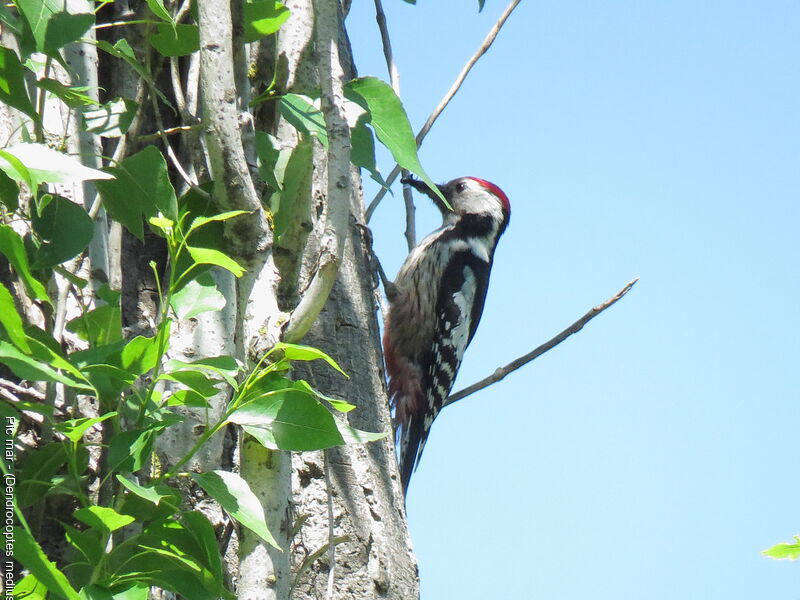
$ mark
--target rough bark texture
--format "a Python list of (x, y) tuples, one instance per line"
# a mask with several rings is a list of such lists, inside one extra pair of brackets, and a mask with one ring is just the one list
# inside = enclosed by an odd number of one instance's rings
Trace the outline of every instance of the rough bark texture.
[[(294, 543), (294, 561), (297, 565), (307, 552), (313, 552), (329, 542), (327, 512), (328, 492), (332, 495), (334, 520), (333, 537), (347, 536), (348, 540), (335, 546), (334, 598), (414, 598), (419, 596), (416, 563), (410, 547), (402, 491), (397, 479), (392, 435), (365, 446), (350, 446), (327, 450), (327, 462), (321, 452), (297, 454), (293, 457), (295, 476), (293, 482), (295, 510), (299, 515), (311, 515)], [(347, 379), (330, 369), (319, 365), (297, 375), (307, 378), (315, 387), (356, 404), (358, 408), (349, 414), (352, 426), (371, 431), (391, 431), (372, 289), (372, 277), (366, 266), (367, 261), (360, 229), (352, 219), (342, 266), (328, 303), (304, 342), (330, 353), (351, 377)], [(294, 598), (324, 598), (331, 559), (327, 554), (301, 576)], [(362, 215), (360, 199), (353, 206), (354, 215)], [(327, 489), (325, 476), (326, 461), (332, 489)]]
[[(396, 476), (396, 463), (391, 435), (381, 441), (362, 446), (350, 446), (327, 451), (327, 460), (322, 452), (293, 454), (293, 512), (295, 519), (308, 517), (292, 543), (292, 567), (296, 578), (292, 598), (326, 598), (333, 564), (333, 598), (415, 598), (419, 596), (417, 570), (406, 525), (403, 494)], [(358, 172), (352, 171), (351, 215), (339, 275), (324, 310), (303, 342), (322, 349), (338, 360), (351, 379), (346, 379), (325, 365), (296, 368), (296, 377), (307, 379), (313, 386), (358, 405), (348, 416), (352, 425), (364, 430), (392, 432), (385, 389), (373, 284), (362, 236), (363, 209)], [(293, 15), (278, 35), (279, 64), (286, 69), (285, 90), (308, 93), (319, 85), (312, 40), (312, 6), (310, 0), (297, 0), (288, 3)], [(294, 258), (300, 266), (297, 287), (282, 298), (300, 297), (306, 289), (318, 263), (327, 215), (326, 192), (327, 182), (324, 151), (315, 150), (309, 210), (305, 220), (311, 228), (301, 255)], [(356, 75), (346, 34), (340, 22), (339, 52), (346, 79)], [(329, 551), (301, 572), (297, 573), (306, 558), (342, 536), (347, 540), (334, 545), (333, 557)], [(332, 500), (333, 528), (328, 520), (328, 495)], [(286, 126), (279, 121), (274, 127), (278, 135)]]

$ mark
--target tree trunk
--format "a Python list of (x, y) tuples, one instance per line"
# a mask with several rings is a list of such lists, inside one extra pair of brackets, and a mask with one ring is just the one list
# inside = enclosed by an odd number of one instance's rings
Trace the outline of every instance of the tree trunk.
[[(292, 548), (293, 598), (322, 598), (332, 583), (333, 598), (418, 598), (417, 570), (406, 525), (403, 495), (397, 476), (392, 434), (382, 440), (366, 445), (352, 445), (321, 452), (295, 453), (292, 458), (292, 521), (304, 523), (290, 543)], [(351, 425), (369, 431), (392, 431), (382, 365), (373, 276), (369, 269), (364, 237), (363, 203), (359, 174), (356, 169), (351, 170), (352, 191), (343, 258), (331, 295), (311, 331), (302, 341), (331, 355), (351, 377), (347, 380), (324, 364), (310, 363), (310, 368), (296, 368), (297, 377), (308, 380), (314, 387), (355, 404), (357, 409), (348, 414)], [(325, 153), (316, 145), (307, 212), (308, 227), (298, 227), (295, 236), (309, 235), (304, 245), (296, 239), (282, 241), (282, 246), (300, 251), (283, 262), (287, 281), (294, 282), (292, 264), (298, 264), (297, 285), (282, 287), (283, 309), (290, 309), (310, 283), (318, 263), (327, 214), (327, 174)], [(320, 54), (313, 51), (313, 7), (310, 0), (297, 0), (287, 3), (293, 14), (277, 35), (278, 64), (286, 66), (284, 90), (307, 94), (320, 86), (317, 64)], [(339, 54), (346, 79), (355, 75), (346, 32), (339, 12)], [(294, 130), (279, 118), (272, 128), (282, 142)], [(329, 545), (327, 551), (309, 566), (303, 564), (308, 557)]]

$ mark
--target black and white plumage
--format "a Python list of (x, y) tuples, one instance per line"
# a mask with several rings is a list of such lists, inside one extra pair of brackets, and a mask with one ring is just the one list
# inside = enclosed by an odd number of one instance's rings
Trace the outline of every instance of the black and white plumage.
[(407, 490), (412, 472), (419, 461), (431, 426), (452, 388), (466, 348), (473, 338), (482, 314), (496, 245), (509, 222), (510, 206), (507, 196), (495, 185), (479, 178), (463, 177), (438, 186), (452, 208), (452, 212), (423, 182), (413, 179), (403, 180), (430, 197), (442, 212), (443, 225), (420, 242), (407, 257), (396, 278), (389, 297), (390, 307), (385, 319), (384, 349), (395, 428), (403, 488)]

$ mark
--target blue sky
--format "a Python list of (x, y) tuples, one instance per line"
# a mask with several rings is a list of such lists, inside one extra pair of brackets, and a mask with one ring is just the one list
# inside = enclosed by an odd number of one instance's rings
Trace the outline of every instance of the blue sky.
[[(759, 551), (800, 532), (798, 360), (800, 356), (800, 203), (800, 5), (795, 2), (551, 2), (523, 2), (425, 141), (420, 158), (435, 181), (469, 174), (491, 180), (504, 189), (512, 202), (512, 223), (499, 245), (484, 318), (464, 361), (456, 388), (470, 384), (546, 340), (636, 277), (642, 278), (630, 294), (576, 336), (507, 379), (445, 410), (437, 420), (408, 497), (409, 522), (420, 566), (423, 600), (496, 598), (623, 599), (738, 599), (800, 597), (800, 564), (767, 560)], [(415, 130), (419, 128), (506, 5), (494, 0), (478, 15), (476, 2), (384, 1), (401, 78), (402, 97)], [(387, 77), (371, 2), (354, 2), (348, 25), (360, 74)], [(373, 218), (377, 251), (391, 277), (405, 257), (400, 186)], [(439, 226), (435, 211), (420, 199), (418, 228), (422, 234)], [(379, 166), (386, 174), (394, 164), (383, 154)], [(367, 199), (377, 190), (366, 180)]]

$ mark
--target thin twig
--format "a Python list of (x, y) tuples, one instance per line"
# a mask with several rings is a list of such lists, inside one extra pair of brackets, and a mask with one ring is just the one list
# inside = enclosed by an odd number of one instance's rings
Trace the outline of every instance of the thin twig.
[(171, 135), (195, 131), (202, 131), (202, 125), (197, 124), (195, 125), (184, 125), (167, 128), (165, 130), (139, 136), (136, 139), (137, 142), (148, 142), (160, 139), (164, 135)]
[(512, 0), (493, 27), (487, 35), (482, 44), (464, 67), (449, 90), (436, 108), (431, 114), (416, 137), (417, 145), (419, 147), (435, 122), (460, 88), (469, 73), (479, 59), (486, 53), (493, 43), (498, 33), (521, 0)]
[[(403, 184), (403, 194), (406, 219), (406, 228), (404, 234), (409, 252), (416, 246), (415, 217), (415, 207), (412, 188), (407, 184)], [(405, 178), (411, 174), (406, 170), (402, 170), (401, 175)]]
[(176, 23), (180, 23), (189, 13), (191, 6), (191, 0), (185, 0), (181, 5), (175, 15), (174, 19)]
[(387, 24), (385, 13), (383, 9), (381, 0), (375, 0), (376, 15), (376, 19), (381, 36), (384, 54), (390, 79), (390, 85), (398, 96), (400, 91), (399, 79), (399, 75), (393, 55)]
[[(63, 337), (63, 333), (66, 322), (67, 302), (69, 291), (73, 284), (70, 280), (65, 277), (63, 286), (59, 290), (56, 306), (55, 316), (52, 334), (57, 343), (61, 344)], [(71, 259), (64, 269), (71, 274), (76, 275), (83, 267), (84, 262), (87, 257), (86, 253)], [(95, 203), (100, 204), (100, 202)]]
[(288, 597), (292, 598), (292, 593), (299, 582), (302, 574), (318, 559), (329, 550), (331, 545), (335, 546), (342, 543), (350, 541), (349, 535), (334, 537), (332, 542), (327, 542), (314, 552), (308, 555), (297, 569), (293, 581), (289, 590)]
[(186, 119), (186, 102), (181, 80), (180, 74), (178, 57), (170, 57), (169, 65), (169, 69), (175, 102), (179, 113), (182, 118)]
[(167, 155), (178, 173), (187, 185), (191, 188), (198, 188), (198, 183), (192, 179), (183, 167), (173, 150), (165, 132), (163, 121), (159, 109), (157, 96), (154, 87), (150, 95), (159, 136), (166, 149)]
[(612, 297), (590, 310), (583, 316), (557, 335), (525, 355), (496, 370), (493, 374), (449, 396), (442, 405), (447, 406), (495, 383), (501, 380), (511, 373), (537, 358), (579, 331), (591, 320), (614, 304), (627, 294), (639, 279), (635, 278)]
[[(416, 137), (417, 147), (419, 147), (435, 122), (460, 88), (467, 76), (478, 60), (488, 51), (505, 22), (521, 0), (512, 0), (488, 34), (479, 48), (462, 69), (451, 87), (431, 114)], [(381, 188), (366, 210), (366, 221), (369, 222), (375, 209), (399, 174), (401, 170), (399, 166), (395, 166), (386, 180), (387, 187)]]
[[(393, 53), (385, 13), (383, 9), (381, 0), (375, 0), (376, 18), (381, 36), (384, 54), (390, 79), (390, 85), (397, 96), (400, 97), (400, 86), (399, 73), (393, 57)], [(410, 186), (403, 186), (403, 194), (406, 217), (406, 226), (405, 235), (409, 252), (413, 249), (416, 244), (415, 221), (415, 207), (413, 197), (413, 193)], [(405, 178), (410, 174), (407, 170), (402, 170), (401, 175)]]

